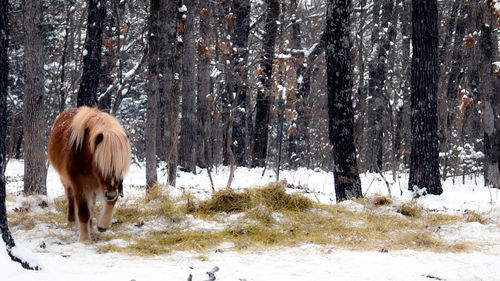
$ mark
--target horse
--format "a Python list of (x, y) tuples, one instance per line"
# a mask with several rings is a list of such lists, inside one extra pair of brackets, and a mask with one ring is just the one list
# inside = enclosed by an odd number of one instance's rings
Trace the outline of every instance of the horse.
[(56, 118), (50, 138), (48, 150), (49, 161), (58, 173), (65, 190), (68, 203), (67, 219), (69, 223), (75, 222), (75, 208), (78, 216), (80, 233), (79, 234), (79, 241), (84, 242), (90, 239), (89, 233), (93, 228), (92, 218), (97, 197), (103, 201), (105, 206), (98, 223), (97, 229), (101, 232), (105, 231), (111, 226), (112, 214), (119, 195), (123, 196), (123, 178), (130, 166), (131, 156), (129, 138), (116, 118), (95, 108), (83, 106), (76, 109), (70, 109), (62, 113)]

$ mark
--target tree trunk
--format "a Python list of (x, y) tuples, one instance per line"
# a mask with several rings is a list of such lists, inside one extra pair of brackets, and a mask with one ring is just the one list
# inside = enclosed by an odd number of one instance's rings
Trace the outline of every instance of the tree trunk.
[(176, 112), (178, 112), (177, 106), (178, 102), (177, 98), (173, 96), (174, 92), (175, 59), (176, 45), (178, 9), (177, 4), (177, 0), (171, 0), (161, 3), (165, 5), (165, 11), (162, 15), (162, 20), (165, 24), (164, 28), (165, 32), (161, 34), (163, 43), (161, 47), (161, 53), (160, 70), (163, 74), (160, 80), (160, 85), (162, 98), (160, 99), (161, 105), (164, 107), (159, 110), (165, 116), (160, 116), (164, 125), (161, 135), (162, 142), (160, 154), (162, 159), (168, 162), (170, 156), (172, 141), (172, 134), (174, 130), (175, 121), (177, 117)]
[(361, 184), (357, 167), (353, 133), (354, 115), (351, 98), (352, 86), (350, 20), (351, 0), (329, 0), (327, 8), (326, 27), (326, 53), (329, 129), (329, 136), (332, 146), (334, 165), (335, 193), (337, 201), (341, 201), (350, 199), (354, 197), (362, 197)]
[(492, 16), (493, 12), (493, 4), (491, 0), (481, 4), (481, 36), (479, 40), (480, 60), (480, 70), (481, 80), (479, 89), (484, 101), (483, 113), (484, 143), (484, 149), (485, 153), (484, 166), (485, 185), (496, 188), (500, 188), (500, 108), (500, 83), (499, 72), (495, 69), (494, 62), (498, 61), (498, 38), (495, 31), (496, 21)]
[(24, 52), (24, 69), (25, 73), (24, 98), (24, 118), (23, 122), (24, 132), (24, 155), (25, 159), (24, 172), (24, 192), (27, 194), (47, 194), (46, 185), (46, 162), (47, 160), (45, 150), (46, 128), (44, 106), (45, 101), (44, 96), (45, 88), (44, 90), (45, 72), (43, 66), (44, 64), (42, 24), (42, 2), (35, 0), (27, 0), (23, 2), (23, 23), (25, 35), (24, 38), (25, 47)]
[(197, 165), (204, 168), (211, 166), (210, 155), (211, 155), (210, 144), (210, 95), (211, 91), (210, 70), (210, 58), (209, 54), (210, 34), (211, 23), (210, 25), (211, 10), (208, 1), (203, 0), (199, 0), (200, 7), (200, 11), (199, 15), (200, 19), (200, 39), (197, 44), (197, 50), (199, 59), (198, 70), (198, 80), (199, 82), (197, 106), (198, 110), (198, 123), (197, 151), (196, 155), (198, 156)]
[(253, 158), (252, 167), (264, 167), (267, 155), (268, 136), (270, 116), (270, 112), (272, 100), (273, 70), (273, 64), (275, 53), (274, 49), (277, 32), (277, 22), (279, 17), (280, 9), (279, 1), (275, 0), (266, 0), (267, 6), (265, 26), (265, 31), (261, 61), (261, 72), (259, 77), (263, 87), (258, 90), (256, 105), (256, 113), (254, 131), (254, 137), (255, 141), (253, 149)]
[[(463, 75), (463, 71), (466, 67), (464, 59), (463, 40), (465, 33), (465, 14), (467, 10), (467, 5), (461, 5), (459, 17), (456, 22), (454, 41), (452, 49), (450, 68), (447, 76), (446, 91), (446, 115), (444, 125), (445, 129), (443, 137), (443, 146), (446, 152), (444, 161), (443, 174), (442, 178), (445, 179), (448, 171), (449, 161), (448, 151), (450, 151), (452, 140), (453, 142), (452, 131), (457, 113), (457, 100), (459, 89)], [(442, 50), (443, 55), (442, 60), (445, 56), (444, 54), (450, 50)], [(445, 77), (440, 78), (444, 81)]]
[(234, 27), (232, 30), (232, 38), (233, 42), (232, 55), (231, 70), (233, 77), (233, 83), (234, 89), (231, 90), (236, 93), (236, 97), (237, 101), (234, 113), (234, 118), (232, 132), (232, 150), (235, 157), (236, 165), (241, 166), (245, 166), (247, 157), (246, 150), (248, 139), (248, 131), (247, 114), (248, 110), (247, 97), (247, 69), (246, 65), (248, 58), (248, 40), (250, 29), (250, 9), (251, 5), (249, 0), (237, 0), (232, 2), (232, 11), (235, 16)]
[[(173, 186), (176, 186), (177, 168), (179, 162), (178, 140), (180, 129), (180, 121), (178, 116), (179, 112), (179, 99), (181, 95), (182, 81), (179, 77), (182, 70), (182, 65), (183, 61), (181, 59), (184, 45), (182, 40), (177, 40), (174, 58), (172, 68), (173, 66), (173, 72), (174, 78), (172, 84), (172, 90), (169, 95), (170, 111), (170, 140), (168, 160), (168, 183)], [(184, 34), (184, 29), (183, 27), (185, 23), (184, 11), (180, 9), (183, 5), (183, 0), (177, 0), (177, 5), (175, 12), (177, 19), (177, 23), (176, 27), (177, 33), (177, 38), (183, 38)], [(175, 10), (169, 9), (172, 13)]]
[[(383, 35), (378, 35), (375, 43), (371, 61), (369, 67), (369, 76), (368, 89), (370, 98), (368, 102), (368, 121), (367, 128), (368, 132), (367, 142), (368, 140), (366, 159), (370, 172), (382, 170), (383, 142), (383, 130), (384, 108), (386, 105), (386, 98), (384, 94), (384, 82), (386, 78), (387, 70), (387, 56), (390, 49), (390, 44), (395, 38), (395, 29), (397, 25), (397, 20), (398, 12), (394, 10), (395, 5), (395, 0), (386, 0), (382, 7), (381, 30), (390, 30)], [(377, 170), (374, 165), (377, 165)]]
[(159, 90), (159, 67), (158, 62), (160, 58), (160, 44), (162, 44), (160, 35), (162, 31), (162, 23), (160, 18), (161, 14), (161, 4), (159, 0), (150, 0), (150, 27), (148, 53), (148, 94), (146, 114), (145, 142), (146, 158), (146, 187), (148, 188), (154, 185), (157, 181), (157, 155), (156, 151), (157, 131), (157, 122), (158, 118), (157, 114), (158, 110)]
[[(8, 83), (9, 65), (8, 51), (9, 39), (8, 16), (8, 0), (0, 0), (0, 231), (2, 238), (6, 245), (7, 252), (11, 259), (16, 262), (19, 262), (24, 269), (40, 269), (37, 267), (33, 268), (31, 265), (17, 257), (12, 253), (12, 249), (15, 245), (14, 239), (11, 235), (8, 224), (6, 205), (6, 184), (4, 172), (6, 167), (7, 129), (7, 121), (8, 117), (7, 108)], [(23, 6), (27, 6), (25, 2)]]
[(437, 0), (423, 0), (419, 2), (413, 0), (412, 5), (412, 45), (413, 49), (411, 83), (411, 133), (412, 137), (410, 161), (409, 190), (426, 188), (427, 193), (438, 195), (442, 193), (439, 170), (438, 140), (437, 99), (437, 87), (439, 71), (438, 60), (438, 13)]
[[(410, 111), (409, 107), (410, 101), (410, 85), (411, 67), (407, 64), (403, 66), (403, 77), (401, 95), (400, 99), (402, 99), (402, 106), (397, 107), (396, 117), (395, 140), (395, 147), (396, 159), (402, 163), (407, 164), (408, 154), (410, 142), (410, 119), (409, 121)], [(403, 51), (402, 52), (403, 58), (410, 58), (411, 30), (411, 0), (403, 0), (403, 10), (401, 15), (402, 29), (402, 47)]]
[(196, 173), (195, 153), (196, 125), (196, 68), (195, 61), (196, 57), (194, 42), (194, 16), (195, 9), (194, 0), (183, 0), (184, 4), (187, 8), (185, 21), (183, 26), (184, 32), (182, 39), (184, 43), (182, 57), (182, 98), (181, 111), (182, 117), (181, 124), (179, 157), (180, 165), (188, 172)]
[(88, 10), (87, 33), (84, 47), (83, 66), (83, 72), (77, 98), (77, 106), (79, 107), (84, 105), (91, 107), (97, 105), (97, 94), (99, 86), (101, 67), (101, 58), (102, 42), (103, 26), (106, 15), (106, 1), (102, 0), (88, 0)]
[[(291, 126), (293, 128), (289, 134), (288, 153), (289, 163), (291, 167), (295, 168), (305, 165), (305, 159), (308, 152), (308, 114), (307, 100), (310, 90), (310, 78), (309, 80), (311, 66), (308, 69), (304, 63), (305, 55), (302, 53), (294, 59), (297, 69), (297, 84), (294, 98), (292, 102), (297, 116), (294, 122)], [(292, 0), (291, 3), (292, 16), (293, 20), (291, 26), (291, 45), (292, 53), (301, 50), (301, 44), (300, 29), (297, 0)]]

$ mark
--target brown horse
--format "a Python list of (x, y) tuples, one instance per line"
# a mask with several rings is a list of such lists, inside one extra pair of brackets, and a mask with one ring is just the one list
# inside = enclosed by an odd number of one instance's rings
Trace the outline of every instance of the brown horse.
[(98, 230), (103, 232), (110, 226), (114, 207), (122, 190), (122, 180), (129, 167), (131, 155), (129, 140), (123, 128), (114, 117), (95, 108), (82, 107), (68, 110), (57, 116), (50, 139), (48, 152), (50, 161), (59, 174), (68, 199), (68, 222), (75, 222), (75, 206), (77, 212), (80, 228), (80, 241), (89, 241), (89, 231), (93, 228), (92, 219), (96, 198), (105, 199), (105, 207), (98, 224)]

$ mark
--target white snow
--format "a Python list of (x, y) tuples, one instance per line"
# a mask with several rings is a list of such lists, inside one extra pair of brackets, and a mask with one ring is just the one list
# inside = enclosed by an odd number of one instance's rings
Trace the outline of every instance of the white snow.
[[(306, 244), (290, 248), (276, 248), (269, 250), (254, 249), (243, 252), (233, 251), (231, 242), (218, 245), (219, 250), (207, 253), (189, 252), (175, 252), (151, 258), (146, 258), (114, 253), (98, 253), (95, 246), (74, 241), (64, 242), (49, 237), (58, 229), (40, 229), (39, 233), (10, 229), (17, 244), (15, 253), (42, 267), (42, 271), (28, 271), (10, 260), (6, 253), (5, 245), (0, 242), (0, 258), (1, 280), (15, 281), (20, 280), (54, 281), (59, 280), (187, 280), (190, 273), (196, 281), (208, 279), (207, 272), (218, 266), (221, 270), (215, 273), (217, 280), (268, 280), (272, 281), (341, 280), (500, 280), (500, 214), (499, 191), (484, 187), (482, 177), (477, 177), (477, 183), (469, 177), (463, 185), (460, 178), (454, 184), (449, 180), (443, 183), (444, 193), (439, 196), (428, 195), (416, 199), (419, 205), (437, 212), (454, 214), (472, 211), (480, 213), (492, 221), (488, 224), (470, 223), (463, 222), (443, 227), (439, 235), (450, 241), (479, 242), (486, 247), (465, 253), (439, 253), (408, 250), (383, 252), (346, 250), (335, 246)], [(288, 191), (293, 192), (303, 192), (313, 200), (328, 204), (335, 204), (335, 197), (332, 174), (318, 169), (313, 170), (301, 168), (291, 171), (280, 171), (280, 178), (299, 188)], [(35, 212), (38, 200), (44, 200), (43, 196), (25, 198), (21, 193), (22, 189), (23, 161), (11, 160), (6, 169), (7, 195), (18, 200), (7, 201), (8, 212), (24, 204), (31, 204)], [(181, 195), (183, 188), (202, 198), (211, 196), (211, 188), (206, 170), (198, 169), (197, 174), (178, 172), (177, 187), (169, 190), (172, 196)], [(268, 169), (264, 172), (262, 168), (236, 168), (232, 187), (239, 190), (275, 181), (275, 171)], [(124, 182), (126, 198), (144, 196), (145, 173), (143, 169), (134, 164)], [(407, 191), (407, 174), (398, 174), (394, 183), (391, 173), (384, 175), (390, 182), (393, 200), (404, 202), (412, 200), (412, 192)], [(387, 187), (378, 174), (361, 174), (364, 195), (387, 194)], [(65, 194), (56, 172), (50, 166), (47, 177), (48, 201)], [(213, 168), (213, 178), (216, 189), (226, 188), (229, 170), (226, 166)], [(224, 226), (189, 217), (185, 221), (185, 227), (191, 229), (216, 229)], [(362, 210), (363, 205), (350, 201), (340, 203), (353, 210)], [(126, 246), (128, 241), (115, 239), (108, 243)], [(165, 182), (167, 175), (159, 168), (159, 182)], [(235, 213), (226, 219), (237, 221), (240, 215)]]
[(178, 11), (181, 13), (187, 12), (188, 9), (187, 8), (185, 5), (182, 5), (179, 9), (178, 7)]

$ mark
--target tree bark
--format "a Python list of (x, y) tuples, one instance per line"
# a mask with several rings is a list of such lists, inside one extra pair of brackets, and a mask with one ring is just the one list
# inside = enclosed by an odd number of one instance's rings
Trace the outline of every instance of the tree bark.
[(6, 205), (6, 184), (4, 172), (6, 167), (7, 129), (7, 120), (8, 116), (7, 109), (8, 81), (9, 68), (8, 49), (9, 42), (8, 13), (8, 0), (0, 0), (0, 230), (3, 240), (6, 245), (7, 252), (11, 259), (16, 262), (19, 262), (24, 269), (40, 269), (37, 267), (32, 267), (31, 265), (17, 257), (12, 252), (12, 248), (15, 247), (15, 243), (9, 229), (8, 224)]
[(233, 46), (232, 51), (231, 71), (233, 76), (233, 87), (232, 91), (236, 93), (236, 107), (234, 113), (234, 118), (232, 132), (232, 137), (233, 141), (231, 147), (235, 157), (236, 165), (243, 166), (246, 164), (247, 156), (246, 149), (248, 141), (248, 129), (247, 114), (248, 110), (247, 93), (247, 68), (246, 66), (248, 58), (248, 40), (250, 29), (250, 9), (251, 5), (249, 0), (237, 0), (232, 2), (232, 11), (235, 17), (232, 33)]
[[(297, 115), (295, 120), (291, 126), (294, 129), (289, 133), (288, 153), (289, 163), (291, 167), (295, 168), (306, 165), (305, 160), (308, 153), (308, 146), (309, 130), (308, 126), (309, 112), (307, 102), (310, 90), (310, 73), (311, 67), (307, 68), (308, 62), (303, 61), (307, 59), (304, 54), (300, 53), (301, 54), (294, 59), (297, 70), (297, 84), (294, 98), (292, 102)], [(299, 20), (297, 0), (292, 0), (291, 3), (292, 16), (293, 20), (291, 24), (291, 45), (292, 53), (301, 50), (300, 20)], [(312, 61), (310, 65), (314, 65)]]
[(183, 42), (182, 65), (182, 96), (181, 113), (182, 117), (181, 122), (180, 140), (179, 157), (180, 165), (188, 172), (196, 173), (195, 153), (196, 151), (195, 143), (196, 135), (196, 76), (195, 51), (194, 40), (194, 11), (195, 9), (194, 0), (184, 0), (183, 3), (187, 8), (185, 21), (183, 26), (184, 32), (182, 38)]
[(25, 35), (24, 41), (25, 45), (24, 54), (25, 86), (24, 84), (24, 118), (23, 122), (24, 132), (24, 156), (25, 160), (24, 171), (24, 192), (27, 194), (47, 194), (46, 185), (46, 161), (45, 146), (46, 130), (44, 106), (45, 101), (44, 94), (45, 91), (44, 86), (45, 72), (43, 66), (44, 64), (42, 24), (42, 2), (37, 0), (25, 0), (23, 3), (23, 23)]
[(197, 145), (198, 152), (195, 154), (198, 156), (197, 165), (204, 168), (209, 167), (211, 164), (210, 158), (211, 154), (210, 135), (210, 95), (211, 91), (210, 70), (210, 58), (209, 54), (210, 38), (210, 27), (211, 29), (210, 19), (212, 11), (207, 0), (199, 0), (200, 7), (200, 11), (199, 15), (200, 19), (200, 39), (197, 45), (197, 49), (199, 61), (198, 68), (198, 84), (199, 82), (197, 105), (198, 130)]
[[(180, 78), (180, 74), (182, 71), (182, 56), (184, 45), (182, 40), (177, 40), (176, 45), (174, 59), (172, 63), (173, 74), (174, 78), (172, 82), (172, 90), (169, 94), (170, 112), (170, 140), (168, 160), (168, 183), (174, 187), (176, 184), (177, 168), (179, 161), (178, 140), (180, 129), (180, 121), (178, 116), (179, 112), (179, 99), (181, 95), (182, 81)], [(185, 23), (184, 11), (179, 10), (183, 5), (183, 0), (177, 0), (177, 6), (174, 11), (171, 7), (168, 14), (175, 13), (177, 20), (176, 28), (177, 34), (177, 38), (183, 38), (184, 34), (184, 29), (183, 27)]]
[(357, 167), (353, 133), (354, 115), (351, 98), (352, 86), (350, 23), (351, 0), (329, 0), (327, 8), (326, 27), (326, 53), (329, 129), (329, 136), (332, 146), (334, 165), (335, 193), (337, 201), (341, 201), (350, 199), (354, 197), (362, 197), (361, 184)]
[(379, 35), (375, 44), (373, 57), (369, 66), (369, 76), (368, 89), (370, 97), (368, 104), (368, 128), (369, 132), (367, 140), (368, 144), (366, 159), (370, 172), (378, 171), (374, 166), (377, 165), (378, 170), (382, 170), (383, 159), (383, 143), (384, 109), (386, 105), (386, 98), (384, 94), (384, 89), (387, 72), (387, 59), (391, 46), (391, 42), (395, 40), (398, 15), (398, 9), (394, 9), (398, 3), (393, 0), (386, 0), (382, 7), (382, 30), (389, 30), (385, 34)]
[[(396, 117), (395, 140), (395, 148), (396, 158), (398, 162), (406, 164), (408, 163), (408, 153), (410, 145), (410, 119), (409, 121), (410, 111), (409, 107), (410, 101), (410, 85), (411, 69), (410, 64), (403, 65), (403, 73), (404, 81), (402, 81), (402, 88), (401, 93), (402, 105), (397, 108)], [(411, 30), (411, 0), (403, 0), (403, 10), (401, 15), (402, 29), (402, 52), (403, 58), (410, 58)]]
[[(443, 142), (443, 146), (446, 152), (450, 151), (452, 140), (452, 131), (457, 113), (457, 106), (456, 106), (459, 89), (463, 75), (463, 71), (466, 67), (464, 59), (463, 40), (465, 33), (465, 16), (467, 9), (467, 5), (462, 4), (460, 8), (460, 13), (458, 18), (456, 21), (456, 25), (454, 35), (454, 40), (452, 50), (450, 68), (447, 76), (446, 91), (446, 115), (444, 125), (445, 130), (442, 138)], [(444, 161), (443, 174), (442, 178), (445, 179), (448, 172), (449, 160), (448, 152), (446, 153)], [(442, 50), (441, 53), (443, 54), (442, 59), (444, 59), (445, 55), (448, 50)], [(445, 77), (440, 78), (444, 81)]]
[(411, 133), (412, 137), (410, 161), (409, 190), (421, 189), (425, 188), (427, 193), (438, 195), (442, 193), (439, 170), (438, 140), (437, 97), (437, 87), (439, 71), (438, 60), (438, 13), (437, 0), (423, 0), (419, 2), (413, 0), (412, 5), (412, 45), (413, 49), (411, 83)]
[(97, 105), (97, 96), (99, 85), (101, 69), (101, 60), (102, 42), (103, 26), (106, 15), (106, 0), (88, 0), (88, 8), (87, 33), (84, 47), (83, 66), (83, 71), (77, 98), (77, 106), (79, 107), (84, 105), (91, 107)]
[(158, 110), (159, 90), (159, 70), (160, 50), (162, 27), (162, 23), (160, 18), (161, 14), (161, 4), (159, 0), (150, 0), (150, 27), (148, 53), (148, 94), (146, 114), (145, 142), (146, 158), (146, 187), (148, 188), (154, 185), (157, 181), (157, 155), (156, 151), (157, 145), (157, 122), (158, 118), (157, 114)]
[(500, 83), (499, 72), (495, 69), (494, 62), (498, 61), (498, 39), (494, 27), (498, 24), (492, 15), (494, 11), (492, 0), (481, 3), (481, 23), (480, 28), (481, 32), (481, 36), (479, 40), (480, 60), (480, 93), (483, 97), (484, 102), (483, 109), (484, 147), (485, 154), (484, 165), (484, 169), (485, 185), (496, 188), (500, 188), (500, 108)]
[(265, 31), (261, 61), (261, 72), (259, 76), (262, 86), (258, 91), (256, 105), (256, 113), (254, 131), (254, 137), (255, 141), (253, 149), (253, 158), (252, 167), (264, 167), (267, 154), (268, 136), (270, 116), (270, 112), (272, 100), (273, 70), (273, 64), (275, 53), (274, 49), (277, 32), (277, 22), (279, 17), (280, 9), (279, 1), (275, 0), (266, 0), (267, 6), (265, 26)]
[(162, 97), (160, 101), (163, 108), (160, 108), (160, 112), (163, 116), (159, 115), (164, 125), (161, 134), (162, 141), (160, 154), (162, 159), (168, 162), (170, 156), (172, 141), (172, 134), (174, 131), (176, 124), (177, 112), (178, 98), (174, 97), (175, 73), (175, 62), (176, 44), (178, 12), (177, 0), (170, 0), (166, 2), (162, 2), (165, 6), (165, 11), (162, 15), (162, 20), (165, 24), (165, 32), (161, 34), (163, 43), (161, 47), (161, 53), (160, 70), (164, 72), (159, 82), (160, 82), (161, 93)]

